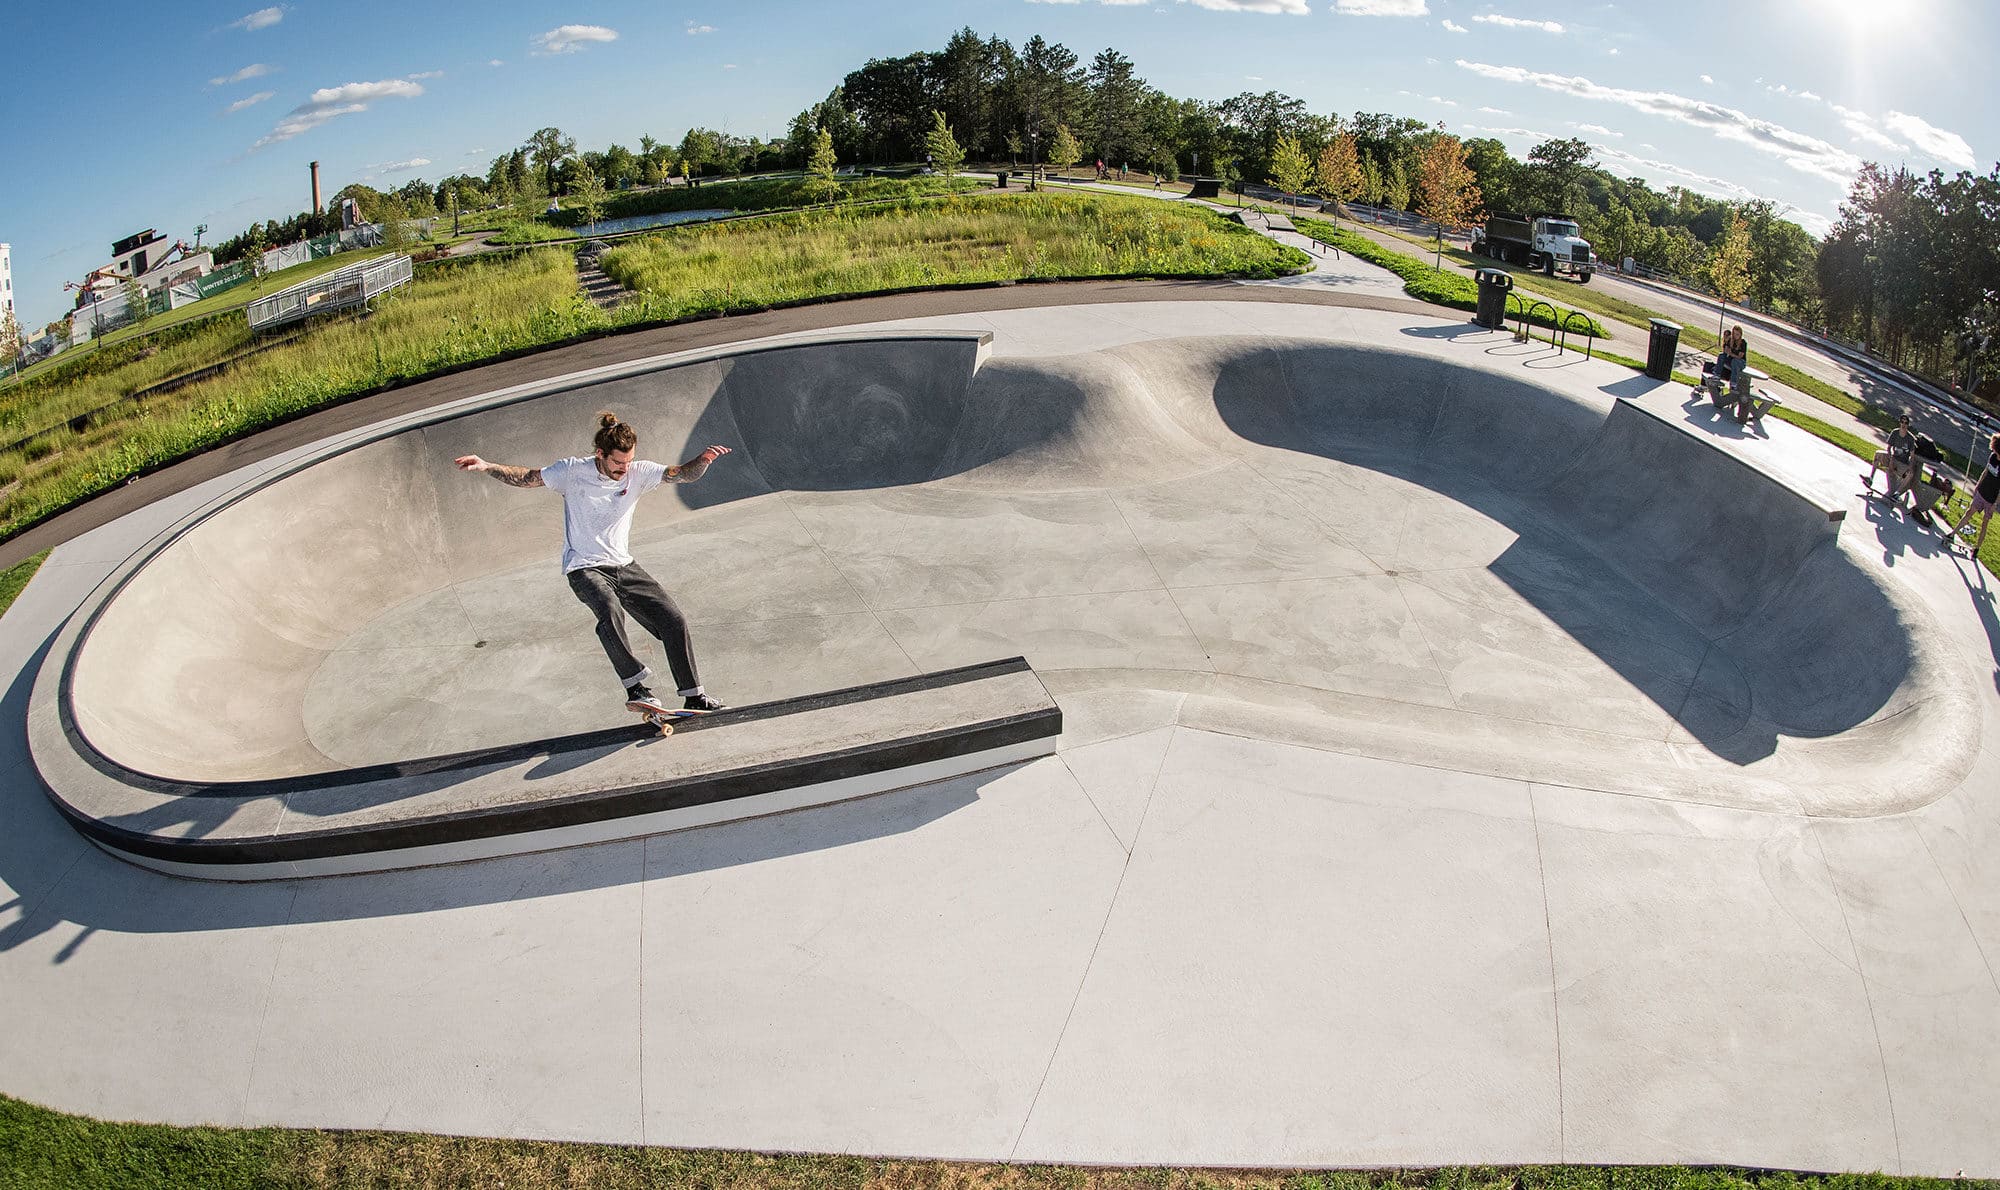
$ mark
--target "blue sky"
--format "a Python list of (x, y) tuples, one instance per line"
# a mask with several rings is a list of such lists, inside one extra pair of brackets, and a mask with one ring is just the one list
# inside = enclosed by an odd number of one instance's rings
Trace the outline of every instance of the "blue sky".
[(1478, 0), (922, 0), (840, 6), (796, 0), (739, 0), (736, 4), (635, 2), (395, 4), (374, 0), (305, 0), (259, 9), (257, 0), (144, 4), (110, 1), (87, 10), (17, 4), (8, 21), (8, 62), (0, 74), (0, 120), (10, 143), (0, 187), (0, 241), (11, 243), (22, 322), (36, 328), (70, 308), (61, 284), (108, 260), (111, 241), (148, 227), (181, 239), (206, 222), (209, 242), (309, 206), (307, 162), (319, 159), (326, 194), (356, 179), (382, 185), (475, 171), (543, 125), (558, 125), (588, 148), (678, 138), (693, 124), (769, 139), (866, 59), (939, 48), (962, 25), (1021, 44), (1036, 32), (1088, 58), (1108, 45), (1128, 54), (1147, 81), (1175, 96), (1220, 99), (1245, 90), (1283, 90), (1325, 114), (1378, 109), (1440, 122), (1457, 135), (1497, 135), (1519, 156), (1545, 136), (1583, 136), (1613, 171), (1732, 197), (1763, 196), (1792, 207), (1810, 231), (1824, 230), (1860, 160), (1988, 171), (2000, 154), (1992, 65), (2000, 46), (2000, 7), (1975, 0), (1740, 0), (1620, 5)]

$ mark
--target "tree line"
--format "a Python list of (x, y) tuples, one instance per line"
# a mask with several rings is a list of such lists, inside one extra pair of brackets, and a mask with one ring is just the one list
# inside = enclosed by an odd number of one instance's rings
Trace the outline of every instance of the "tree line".
[[(1426, 214), (1455, 225), (1477, 225), (1492, 211), (1560, 211), (1573, 217), (1605, 261), (1626, 259), (1690, 280), (1743, 273), (1741, 298), (1810, 326), (1860, 338), (1897, 363), (1978, 379), (1982, 356), (1966, 347), (1995, 337), (2000, 175), (1918, 176), (1869, 165), (1856, 180), (1833, 231), (1822, 245), (1769, 200), (1727, 201), (1673, 185), (1663, 190), (1600, 166), (1590, 145), (1578, 138), (1547, 139), (1518, 160), (1496, 138), (1453, 138), (1441, 126), (1388, 112), (1315, 113), (1301, 100), (1273, 91), (1212, 101), (1172, 97), (1145, 81), (1127, 56), (1109, 47), (1088, 59), (1037, 34), (1019, 48), (967, 27), (951, 36), (942, 49), (869, 60), (792, 119), (784, 138), (766, 142), (696, 127), (672, 144), (643, 135), (636, 146), (579, 151), (574, 139), (550, 126), (492, 160), (485, 175), (458, 174), (433, 184), (418, 179), (388, 191), (349, 187), (370, 219), (418, 217), (506, 204), (530, 215), (554, 195), (591, 209), (608, 189), (816, 165), (879, 165), (921, 161), (935, 145), (940, 121), (964, 159), (996, 166), (1097, 161), (1174, 180), (1191, 173)], [(266, 229), (264, 241), (277, 244), (301, 217)]]

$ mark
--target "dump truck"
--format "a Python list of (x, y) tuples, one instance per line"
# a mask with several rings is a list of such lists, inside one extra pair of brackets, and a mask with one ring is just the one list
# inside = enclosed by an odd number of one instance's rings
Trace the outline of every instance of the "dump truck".
[(1588, 241), (1579, 236), (1577, 222), (1569, 216), (1557, 213), (1539, 213), (1532, 215), (1498, 213), (1490, 216), (1484, 227), (1475, 231), (1471, 246), (1473, 254), (1525, 266), (1553, 277), (1560, 275), (1572, 276), (1581, 283), (1588, 283), (1596, 266), (1596, 258)]

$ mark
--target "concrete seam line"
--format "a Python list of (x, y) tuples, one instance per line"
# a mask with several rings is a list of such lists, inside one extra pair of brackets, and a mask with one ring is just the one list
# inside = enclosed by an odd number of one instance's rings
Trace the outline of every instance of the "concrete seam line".
[(1847, 935), (1856, 973), (1870, 1017), (1872, 1031), (1876, 1042), (1896, 1157), (1898, 1174), (1902, 1173), (1904, 1165), (1896, 1116), (1893, 1085), (1890, 1076), (1878, 1018), (1873, 1003), (1872, 991), (1840, 887), (1840, 882), (1828, 856), (1818, 822), (1809, 817), (1802, 820), (1803, 828), (1810, 836), (1819, 855)]
[(1545, 937), (1549, 956), (1557, 1083), (1559, 1159), (1564, 1163), (1568, 1162), (1566, 1130), (1566, 1106), (1562, 1054), (1562, 1037), (1560, 1021), (1560, 999), (1550, 902), (1539, 817), (1534, 795), (1535, 782), (1527, 782), (1527, 792), (1531, 814), (1531, 825), (1535, 836), (1538, 868), (1544, 907)]
[(1971, 922), (1957, 891), (1925, 834), (1913, 821), (1910, 828), (1926, 851), (1960, 915), (1987, 970), (1996, 992), (2000, 992), (2000, 972), (1996, 972), (1992, 961)]

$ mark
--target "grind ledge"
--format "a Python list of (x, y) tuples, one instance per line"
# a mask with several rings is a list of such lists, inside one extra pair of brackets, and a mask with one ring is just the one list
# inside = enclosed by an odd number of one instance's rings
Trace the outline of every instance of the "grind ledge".
[(86, 838), (130, 862), (174, 875), (214, 880), (255, 881), (418, 867), (632, 838), (863, 797), (1054, 754), (1062, 713), (1025, 659), (1015, 658), (750, 706), (681, 721), (669, 737), (644, 724), (382, 765), (243, 782), (187, 783), (135, 772), (101, 755), (78, 728), (65, 698), (34, 708), (29, 726), (35, 759), (56, 805)]

